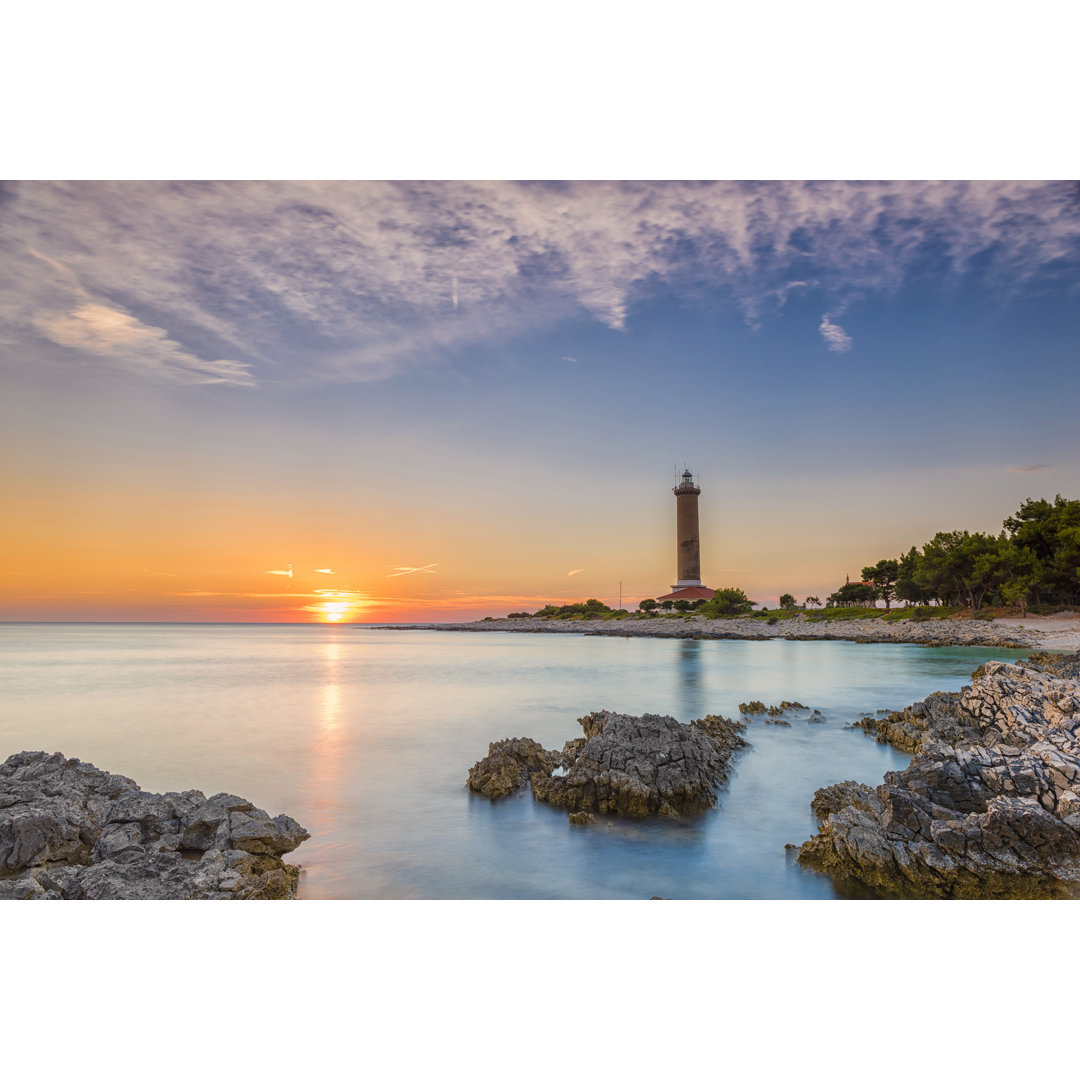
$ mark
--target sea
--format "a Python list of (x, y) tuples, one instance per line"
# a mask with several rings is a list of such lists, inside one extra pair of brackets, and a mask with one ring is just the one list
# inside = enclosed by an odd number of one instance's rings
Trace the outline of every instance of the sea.
[[(909, 758), (850, 726), (861, 717), (903, 707), (935, 690), (958, 690), (981, 662), (1021, 656), (1013, 650), (821, 641), (716, 641), (498, 632), (407, 630), (340, 625), (0, 624), (0, 760), (21, 750), (57, 751), (134, 779), (144, 790), (238, 793), (272, 814), (290, 814), (312, 834), (287, 860), (301, 864), (299, 899), (857, 899), (869, 894), (842, 890), (796, 863), (793, 848), (817, 831), (809, 804), (816, 788), (848, 779), (877, 785), (885, 772), (904, 768)], [(821, 714), (788, 713), (789, 727), (754, 721), (715, 808), (684, 822), (601, 819), (591, 827), (570, 826), (566, 813), (535, 802), (527, 791), (495, 803), (466, 790), (467, 771), (497, 739), (528, 735), (554, 750), (581, 733), (578, 718), (594, 710), (667, 714), (685, 722), (710, 713), (739, 717), (739, 703), (757, 699), (769, 704), (796, 700)]]

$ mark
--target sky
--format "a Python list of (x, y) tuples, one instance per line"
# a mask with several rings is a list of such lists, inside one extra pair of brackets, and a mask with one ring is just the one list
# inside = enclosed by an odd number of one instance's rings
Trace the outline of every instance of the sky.
[(1080, 495), (1076, 402), (1080, 396), (1080, 186), (1071, 182), (84, 182), (5, 182), (0, 189), (0, 453), (2, 481), (0, 620), (396, 622), (471, 619), (593, 597), (627, 606), (668, 591), (675, 579), (675, 472), (689, 466), (700, 479), (702, 578), (712, 588), (736, 586), (771, 607), (781, 593), (825, 596), (864, 567), (954, 528), (995, 532), (1025, 498)]

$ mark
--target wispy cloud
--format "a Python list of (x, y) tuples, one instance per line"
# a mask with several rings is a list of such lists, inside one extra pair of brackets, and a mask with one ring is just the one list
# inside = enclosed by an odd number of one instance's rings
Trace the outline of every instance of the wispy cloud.
[(313, 572), (323, 574), (333, 574), (336, 572), (331, 569), (315, 569)]
[(1019, 473), (1023, 474), (1043, 471), (1048, 472), (1055, 471), (1055, 467), (1047, 464), (1034, 464), (1036, 465), (1013, 466), (1007, 466), (1006, 471), (1013, 473)]
[(163, 329), (145, 324), (123, 311), (100, 304), (83, 302), (65, 313), (45, 313), (35, 317), (33, 323), (44, 338), (61, 346), (105, 360), (113, 366), (142, 374), (156, 375), (172, 381), (195, 383), (225, 383), (250, 387), (254, 381), (248, 369), (250, 365), (228, 360), (204, 360), (180, 347)]
[[(110, 366), (181, 382), (253, 385), (249, 364), (233, 360), (206, 360), (184, 349), (159, 327), (146, 324), (126, 312), (102, 303), (91, 302), (77, 275), (67, 266), (28, 246), (25, 252), (49, 269), (44, 283), (59, 286), (61, 295), (30, 315), (30, 322), (43, 338), (60, 346), (107, 362)], [(65, 287), (71, 295), (66, 301), (63, 295)]]
[(577, 568), (579, 569), (574, 569), (569, 572), (567, 576), (570, 577), (574, 576), (583, 572), (584, 568)]
[(822, 316), (819, 330), (829, 350), (836, 352), (845, 352), (849, 350), (853, 342), (851, 337), (839, 325), (832, 322), (828, 313)]
[(565, 361), (572, 363), (577, 363), (577, 358), (568, 355), (564, 355), (562, 359)]
[(74, 355), (151, 379), (248, 385), (257, 379), (353, 381), (387, 377), (409, 366), (438, 361), (453, 350), (587, 312), (607, 327), (622, 329), (635, 305), (673, 287), (689, 300), (726, 294), (751, 322), (780, 309), (791, 290), (814, 287), (831, 297), (820, 329), (830, 349), (848, 348), (851, 338), (834, 322), (846, 297), (897, 288), (915, 272), (942, 280), (972, 274), (1003, 295), (1054, 275), (1075, 277), (1080, 250), (1080, 205), (1074, 185), (1063, 182), (780, 182), (765, 183), (599, 182), (299, 183), (17, 183), (5, 187), (3, 257), (0, 261), (0, 336), (26, 348), (7, 349), (9, 356), (66, 362)]

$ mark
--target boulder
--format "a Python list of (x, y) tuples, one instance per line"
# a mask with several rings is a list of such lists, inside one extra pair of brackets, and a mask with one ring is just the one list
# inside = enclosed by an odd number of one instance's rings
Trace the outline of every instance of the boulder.
[(548, 751), (531, 739), (515, 739), (491, 744), (489, 755), (470, 770), (468, 787), (495, 799), (530, 783), (534, 799), (567, 810), (573, 824), (588, 824), (597, 814), (613, 814), (634, 818), (657, 816), (675, 819), (715, 806), (716, 788), (727, 780), (730, 756), (746, 744), (739, 733), (746, 729), (742, 723), (712, 715), (685, 725), (670, 717), (647, 714), (637, 717), (600, 710), (579, 719), (585, 737), (568, 741), (560, 753)]
[(541, 744), (530, 738), (512, 738), (489, 744), (488, 755), (476, 763), (469, 771), (467, 785), (470, 789), (493, 800), (504, 797), (523, 787), (527, 783), (532, 773), (546, 773), (561, 764), (561, 755), (545, 749)]
[(284, 864), (281, 858), (310, 836), (296, 821), (283, 815), (273, 818), (237, 796), (221, 794), (208, 799), (199, 791), (156, 794), (141, 791), (134, 781), (57, 753), (25, 752), (10, 756), (0, 768), (0, 899), (209, 899), (294, 898), (300, 867)]
[(873, 794), (873, 790), (866, 785), (852, 781), (844, 782), (817, 790), (811, 802), (811, 810), (818, 819), (823, 821), (833, 813), (847, 806), (864, 806)]
[(799, 861), (841, 880), (860, 882), (886, 895), (932, 897), (1035, 897), (1080, 896), (1080, 653), (1075, 657), (1040, 657), (1016, 664), (988, 662), (975, 672), (972, 684), (958, 694), (938, 694), (881, 720), (865, 719), (860, 726), (914, 755), (907, 769), (885, 774), (884, 783), (873, 790), (849, 783), (818, 791), (811, 806), (823, 821), (816, 836), (801, 845)]

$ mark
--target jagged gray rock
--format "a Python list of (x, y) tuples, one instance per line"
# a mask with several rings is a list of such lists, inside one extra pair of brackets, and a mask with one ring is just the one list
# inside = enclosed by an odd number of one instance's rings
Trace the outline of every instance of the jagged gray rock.
[(470, 769), (469, 788), (497, 797), (529, 782), (535, 799), (568, 810), (573, 824), (587, 824), (593, 814), (613, 814), (637, 818), (656, 816), (675, 818), (714, 806), (717, 787), (727, 780), (729, 759), (736, 750), (746, 745), (740, 734), (746, 725), (714, 715), (683, 725), (670, 716), (632, 716), (602, 711), (580, 718), (585, 737), (568, 741), (561, 752), (548, 751), (531, 739), (506, 740), (491, 745), (488, 757)]
[(295, 897), (299, 868), (283, 863), (280, 856), (293, 850), (310, 835), (293, 819), (282, 814), (273, 818), (240, 797), (223, 793), (208, 799), (198, 790), (160, 794), (144, 793), (133, 780), (57, 754), (25, 750), (0, 765), (0, 899), (282, 899)]
[(854, 880), (891, 895), (938, 897), (1023, 897), (1080, 896), (1080, 656), (1056, 658), (1041, 655), (1015, 665), (990, 661), (974, 673), (974, 682), (958, 694), (939, 694), (882, 720), (863, 720), (866, 730), (915, 754), (907, 770), (886, 773), (883, 784), (872, 791), (861, 785), (836, 785), (815, 794), (814, 807), (825, 818), (817, 835), (800, 846), (799, 861), (839, 879)]

